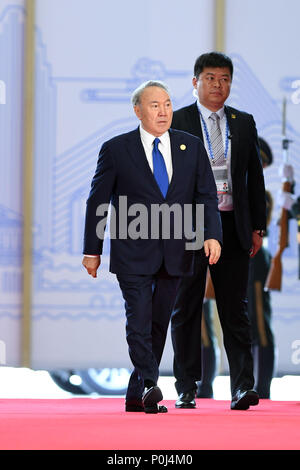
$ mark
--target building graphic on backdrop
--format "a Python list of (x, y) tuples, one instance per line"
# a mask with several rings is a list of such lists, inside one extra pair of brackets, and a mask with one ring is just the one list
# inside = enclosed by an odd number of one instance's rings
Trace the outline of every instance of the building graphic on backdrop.
[[(81, 266), (82, 245), (85, 205), (100, 146), (106, 140), (117, 134), (130, 130), (138, 124), (133, 114), (108, 122), (103, 119), (102, 124), (78, 142), (74, 131), (74, 141), (64, 152), (57, 152), (58, 117), (70, 102), (64, 103), (64, 95), (61, 90), (67, 87), (72, 96), (72, 100), (83, 115), (88, 114), (87, 106), (99, 106), (100, 118), (104, 106), (116, 105), (128, 107), (132, 91), (145, 79), (158, 79), (166, 81), (171, 86), (174, 109), (189, 104), (193, 100), (192, 91), (187, 84), (191, 82), (191, 72), (182, 70), (168, 70), (167, 64), (148, 57), (139, 58), (133, 63), (130, 76), (121, 78), (106, 78), (54, 77), (47, 59), (47, 46), (43, 41), (40, 31), (36, 28), (36, 103), (35, 114), (34, 255), (33, 321), (37, 322), (45, 318), (58, 322), (63, 319), (74, 321), (85, 318), (96, 322), (103, 318), (113, 321), (123, 320), (123, 303), (114, 276), (108, 272), (109, 256), (109, 240), (105, 239), (101, 276), (101, 288), (92, 281)], [(22, 237), (21, 194), (21, 133), (18, 116), (21, 99), (21, 85), (16, 81), (21, 75), (21, 57), (13, 61), (12, 56), (18, 51), (11, 38), (23, 34), (24, 20), (24, 9), (17, 7), (6, 7), (0, 15), (0, 76), (7, 85), (7, 103), (11, 94), (10, 86), (16, 87), (15, 103), (11, 104), (11, 120), (5, 123), (3, 116), (5, 106), (0, 106), (0, 146), (2, 155), (11, 155), (10, 161), (4, 164), (5, 175), (0, 176), (4, 190), (1, 194), (0, 207), (0, 289), (1, 295), (0, 316), (17, 315), (16, 302), (12, 298), (12, 292), (21, 290), (20, 258)], [(259, 134), (267, 140), (274, 151), (275, 159), (267, 174), (267, 187), (275, 195), (279, 188), (278, 168), (281, 162), (281, 114), (280, 103), (274, 101), (242, 58), (232, 54), (235, 70), (231, 95), (228, 104), (246, 110), (254, 115)], [(298, 249), (296, 237), (296, 226), (291, 222), (290, 246), (284, 252), (284, 293), (278, 294), (276, 314), (278, 321), (294, 323), (298, 321), (296, 309), (300, 288), (298, 277)], [(293, 144), (290, 148), (290, 160), (294, 168), (296, 181), (300, 181), (300, 165), (299, 161), (300, 137), (289, 125), (287, 130)], [(271, 251), (275, 252), (278, 233), (275, 211), (269, 242)], [(67, 109), (71, 118), (73, 110)]]
[[(3, 353), (3, 344), (9, 344), (8, 353), (10, 353), (10, 343), (14, 345), (13, 361), (17, 361), (19, 353), (19, 346), (15, 341), (20, 320), (22, 315), (21, 306), (22, 272), (21, 265), (22, 243), (22, 227), (23, 223), (22, 210), (22, 162), (21, 158), (22, 130), (20, 119), (22, 109), (21, 105), (22, 87), (22, 51), (18, 46), (21, 42), (23, 37), (24, 13), (22, 9), (11, 7), (0, 11), (0, 104), (0, 154), (1, 160), (0, 183), (0, 313), (1, 330), (0, 337)], [(8, 331), (8, 338), (3, 338), (4, 331)], [(6, 324), (10, 326), (5, 329)]]

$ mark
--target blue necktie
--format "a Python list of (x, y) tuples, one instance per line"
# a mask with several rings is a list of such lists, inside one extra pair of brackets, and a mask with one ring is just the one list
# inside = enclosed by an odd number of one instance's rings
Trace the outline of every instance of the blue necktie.
[(161, 141), (157, 138), (156, 137), (153, 143), (154, 145), (152, 154), (153, 156), (153, 173), (155, 178), (164, 197), (166, 197), (169, 185), (168, 176), (164, 159), (161, 153), (158, 148), (158, 145)]

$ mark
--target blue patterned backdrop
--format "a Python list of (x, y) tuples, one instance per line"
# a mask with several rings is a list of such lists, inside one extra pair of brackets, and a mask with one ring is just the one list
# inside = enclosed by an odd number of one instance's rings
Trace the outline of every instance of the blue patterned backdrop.
[[(82, 8), (81, 50), (60, 49), (59, 40), (76, 33), (72, 14), (69, 23), (62, 23), (68, 16), (69, 1), (37, 2), (36, 35), (34, 189), (32, 344), (32, 367), (50, 369), (68, 367), (126, 367), (130, 365), (125, 340), (125, 326), (123, 302), (114, 276), (108, 272), (109, 256), (109, 244), (106, 238), (101, 269), (96, 280), (89, 277), (81, 266), (82, 240), (85, 204), (101, 143), (115, 135), (128, 131), (138, 125), (130, 104), (131, 92), (144, 80), (154, 78), (166, 81), (171, 86), (174, 110), (193, 101), (191, 81), (193, 64), (196, 56), (205, 51), (196, 44), (186, 50), (170, 49), (162, 52), (156, 41), (152, 47), (147, 37), (141, 39), (136, 51), (128, 47), (126, 65), (116, 74), (116, 66), (118, 45), (108, 42), (104, 44), (100, 31), (99, 43), (85, 42), (84, 29), (89, 27), (89, 15), (99, 15), (99, 20), (111, 13), (111, 6), (90, 0)], [(5, 2), (0, 2), (0, 80), (5, 81), (7, 101), (5, 105), (0, 105), (1, 194), (0, 201), (0, 328), (0, 339), (5, 341), (7, 348), (7, 361), (9, 365), (20, 365), (20, 323), (22, 315), (21, 294), (22, 204), (22, 50), (25, 9), (21, 2)], [(266, 172), (266, 185), (275, 197), (280, 185), (278, 170), (281, 160), (281, 97), (286, 94), (290, 105), (291, 79), (286, 69), (283, 76), (277, 77), (278, 93), (274, 97), (263, 80), (247, 62), (247, 53), (228, 51), (234, 62), (235, 70), (232, 91), (228, 104), (252, 113), (256, 121), (259, 134), (269, 142), (274, 153), (274, 163)], [(300, 337), (298, 260), (297, 231), (295, 221), (290, 222), (290, 246), (284, 253), (284, 268), (283, 289), (281, 293), (273, 293), (274, 326), (278, 345), (278, 367), (281, 371), (297, 373), (300, 365), (291, 362), (292, 342)], [(167, 24), (164, 36), (172, 35), (173, 40), (189, 43), (188, 37), (204, 37), (206, 46), (212, 49), (212, 27), (208, 21), (205, 29), (193, 32), (183, 20), (180, 39), (171, 22)], [(300, 181), (299, 155), (300, 145), (299, 124), (288, 119), (287, 132), (293, 142), (290, 148), (290, 162), (294, 167), (296, 181)], [(275, 207), (269, 238), (269, 248), (274, 254), (278, 238), (277, 219), (280, 207)], [(172, 351), (169, 339), (161, 369), (172, 370)], [(100, 61), (102, 73), (89, 75), (88, 59), (93, 71), (95, 61)], [(157, 36), (159, 28), (149, 20), (147, 35)], [(126, 50), (126, 38), (120, 30), (114, 41), (124, 41), (122, 51)], [(134, 26), (133, 11), (128, 11), (127, 28)], [(186, 11), (180, 3), (167, 1), (178, 9), (178, 16)], [(207, 9), (207, 19), (211, 8), (209, 2), (202, 0), (201, 5)], [(107, 48), (111, 48), (110, 63), (107, 59)], [(141, 10), (135, 13), (137, 22), (141, 17)], [(70, 66), (63, 61), (70, 54)], [(75, 64), (80, 73), (72, 73)], [(184, 13), (191, 22), (191, 14)], [(84, 66), (79, 67), (84, 55)], [(140, 54), (144, 42), (144, 53)]]

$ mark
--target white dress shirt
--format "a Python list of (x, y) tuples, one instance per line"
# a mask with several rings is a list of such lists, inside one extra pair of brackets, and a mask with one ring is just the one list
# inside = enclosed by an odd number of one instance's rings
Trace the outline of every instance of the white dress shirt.
[[(173, 172), (170, 139), (169, 133), (168, 131), (159, 137), (160, 141), (158, 147), (164, 159), (168, 176), (169, 184), (171, 180)], [(141, 139), (145, 152), (148, 163), (152, 172), (153, 172), (153, 158), (152, 154), (153, 148), (153, 142), (156, 137), (149, 133), (140, 125), (140, 133)]]
[[(231, 169), (231, 141), (229, 138), (227, 156), (226, 160), (227, 164), (228, 180), (228, 190), (227, 194), (222, 194), (218, 195), (219, 204), (218, 204), (219, 210), (229, 211), (233, 210), (232, 186)], [(200, 115), (200, 111), (206, 124), (208, 132), (210, 133), (212, 122), (209, 118), (212, 113), (212, 111), (203, 106), (198, 99), (197, 104), (199, 112), (199, 117), (203, 135), (203, 142), (208, 155), (211, 161), (208, 144), (205, 133), (203, 128), (203, 124)], [(215, 113), (218, 114), (220, 118), (220, 127), (222, 135), (223, 140), (224, 150), (225, 152), (226, 136), (226, 115), (223, 107)]]

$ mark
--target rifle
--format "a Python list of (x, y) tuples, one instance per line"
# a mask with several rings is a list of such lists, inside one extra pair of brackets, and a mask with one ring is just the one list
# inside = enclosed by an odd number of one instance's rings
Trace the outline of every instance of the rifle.
[[(265, 285), (265, 289), (276, 290), (281, 291), (282, 281), (282, 261), (281, 259), (283, 252), (288, 245), (289, 219), (288, 209), (281, 208), (281, 215), (279, 221), (279, 238), (277, 251), (272, 260), (271, 265), (267, 279)], [(282, 122), (282, 142), (283, 160), (284, 164), (288, 164), (288, 149), (290, 141), (286, 136), (286, 100), (285, 97), (283, 101)], [(282, 191), (291, 193), (292, 181), (286, 180), (283, 182)]]

